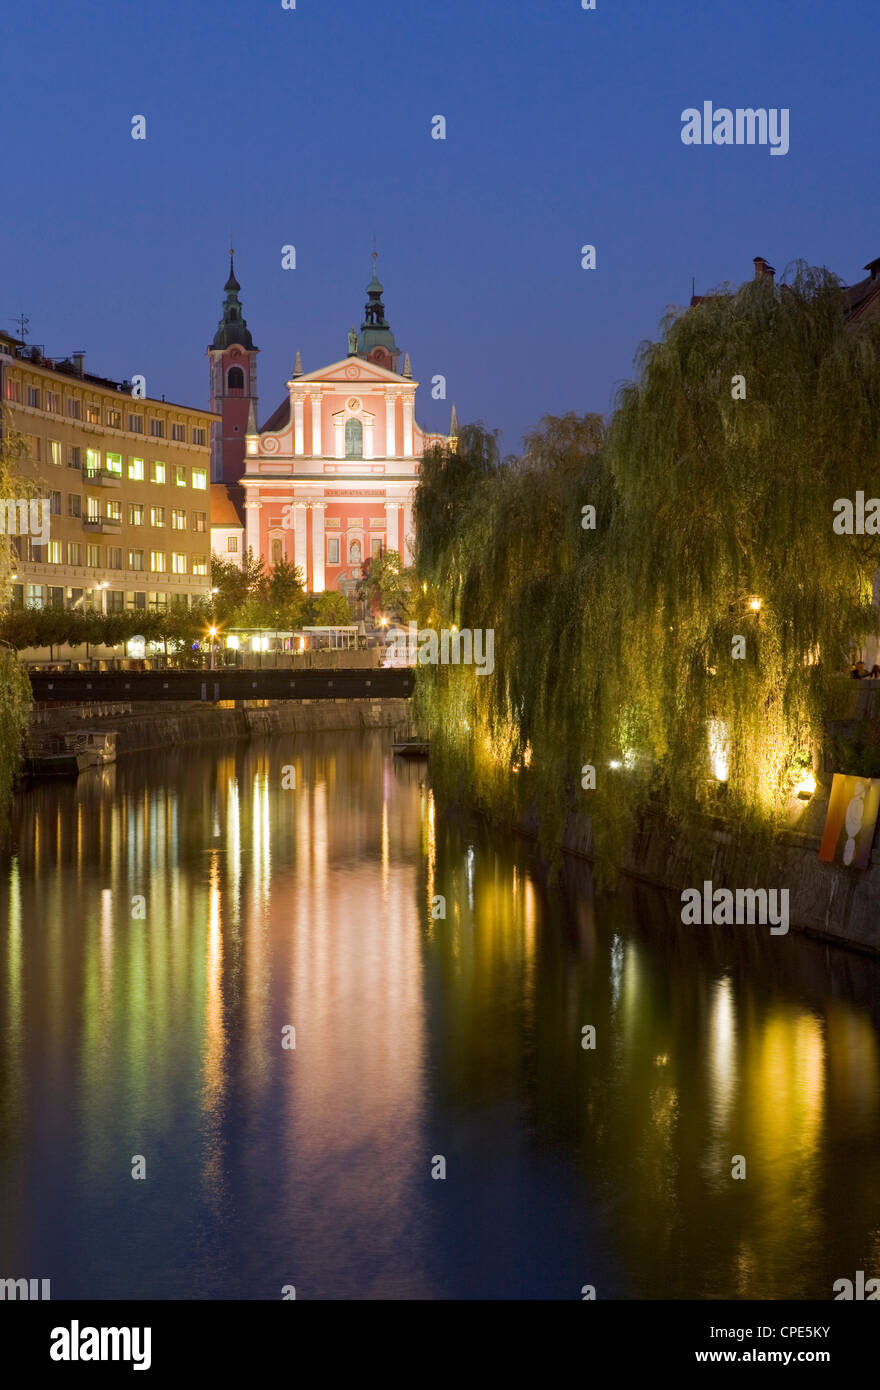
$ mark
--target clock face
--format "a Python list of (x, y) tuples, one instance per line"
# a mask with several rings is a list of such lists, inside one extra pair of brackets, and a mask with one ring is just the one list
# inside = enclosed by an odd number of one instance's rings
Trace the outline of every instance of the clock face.
[(348, 409), (353, 411), (361, 409), (361, 403), (359, 399), (353, 397), (348, 400), (347, 405)]

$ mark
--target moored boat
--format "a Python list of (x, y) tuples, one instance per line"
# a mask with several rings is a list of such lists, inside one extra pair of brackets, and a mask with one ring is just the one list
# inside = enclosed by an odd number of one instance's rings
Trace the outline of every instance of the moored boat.
[(392, 745), (392, 750), (395, 755), (410, 758), (429, 758), (429, 744), (427, 740), (415, 738), (394, 741)]
[(24, 754), (23, 771), (31, 777), (74, 777), (91, 768), (98, 768), (114, 763), (116, 759), (116, 733), (107, 731), (73, 731), (65, 733), (32, 736)]

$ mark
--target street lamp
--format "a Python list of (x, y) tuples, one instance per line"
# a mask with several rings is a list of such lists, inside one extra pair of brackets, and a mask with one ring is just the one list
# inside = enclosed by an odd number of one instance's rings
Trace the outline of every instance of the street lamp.
[(217, 628), (213, 625), (209, 627), (209, 635), (211, 640), (210, 651), (210, 668), (213, 672), (215, 668), (215, 640), (217, 636)]

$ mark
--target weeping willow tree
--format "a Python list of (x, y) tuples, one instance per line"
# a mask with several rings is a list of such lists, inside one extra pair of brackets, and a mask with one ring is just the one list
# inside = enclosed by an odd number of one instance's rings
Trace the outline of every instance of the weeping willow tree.
[[(776, 287), (761, 280), (666, 317), (659, 341), (642, 346), (638, 379), (621, 390), (606, 438), (597, 417), (545, 420), (520, 459), (500, 464), (494, 439), (479, 428), (461, 432), (457, 453), (426, 457), (417, 502), (420, 578), (433, 599), (433, 621), (494, 628), (496, 661), (491, 677), (466, 667), (426, 668), (419, 673), (417, 704), (432, 734), (440, 795), (471, 797), (502, 820), (534, 811), (549, 844), (570, 811), (589, 810), (599, 868), (613, 873), (646, 811), (688, 826), (691, 839), (718, 813), (741, 840), (768, 848), (785, 823), (792, 785), (804, 772), (850, 646), (878, 628), (871, 587), (880, 562), (880, 536), (837, 534), (833, 503), (871, 490), (880, 445), (880, 326), (847, 322), (845, 297), (834, 276), (798, 265), (789, 282)], [(595, 790), (579, 777), (584, 766), (595, 768)]]
[[(598, 416), (549, 418), (526, 442), (525, 457), (500, 462), (495, 438), (479, 425), (463, 428), (454, 451), (435, 450), (424, 457), (415, 508), (418, 543), (417, 569), (429, 599), (418, 617), (425, 626), (491, 630), (494, 635), (494, 670), (481, 672), (475, 665), (420, 667), (415, 710), (432, 739), (432, 780), (440, 799), (473, 801), (496, 819), (515, 822), (532, 809), (548, 849), (558, 840), (577, 769), (584, 707), (595, 707), (602, 698), (595, 668), (582, 660), (585, 645), (600, 650), (614, 627), (598, 597), (602, 586), (602, 551), (614, 505), (613, 487), (600, 455), (604, 426)], [(593, 545), (583, 545), (582, 506), (600, 504)]]
[[(0, 835), (8, 829), (9, 813), (13, 788), (19, 770), (22, 742), (26, 731), (31, 699), (30, 683), (15, 651), (5, 643), (0, 642)], [(0, 504), (7, 499), (28, 497), (34, 489), (18, 475), (18, 465), (24, 451), (22, 437), (9, 428), (0, 405)], [(13, 556), (11, 543), (5, 525), (0, 530), (0, 605), (5, 610), (9, 604)]]

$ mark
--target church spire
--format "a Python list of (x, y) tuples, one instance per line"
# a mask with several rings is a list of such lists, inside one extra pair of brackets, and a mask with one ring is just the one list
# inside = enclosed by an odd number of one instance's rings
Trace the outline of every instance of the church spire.
[(372, 254), (372, 274), (367, 289), (368, 300), (365, 306), (364, 320), (357, 338), (357, 355), (369, 358), (392, 370), (399, 354), (392, 330), (385, 317), (385, 309), (382, 298), (385, 289), (378, 278), (376, 268), (377, 254), (374, 250)]
[(211, 347), (217, 350), (223, 350), (236, 343), (250, 351), (254, 346), (238, 297), (241, 286), (234, 275), (234, 251), (230, 249), (230, 270), (229, 277), (224, 287), (225, 295), (222, 317), (218, 325)]
[(456, 406), (454, 402), (452, 403), (449, 433), (450, 436), (457, 436), (459, 431), (459, 427)]

